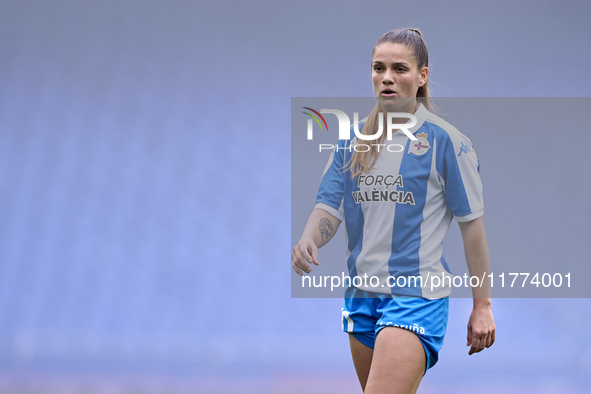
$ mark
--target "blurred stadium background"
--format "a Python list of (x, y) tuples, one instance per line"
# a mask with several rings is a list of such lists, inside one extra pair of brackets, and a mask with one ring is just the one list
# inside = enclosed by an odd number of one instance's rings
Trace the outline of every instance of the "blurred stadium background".
[[(348, 351), (346, 335), (340, 332), (340, 299), (290, 299), (290, 97), (295, 96), (370, 96), (369, 62), (370, 49), (379, 35), (393, 27), (413, 25), (422, 28), (431, 49), (433, 91), (439, 97), (586, 97), (591, 90), (591, 53), (583, 41), (591, 35), (589, 2), (524, 1), (520, 2), (372, 2), (170, 1), (0, 1), (0, 393), (138, 393), (360, 393)], [(453, 299), (448, 333), (439, 364), (425, 376), (420, 393), (560, 393), (582, 393), (591, 391), (591, 346), (586, 339), (591, 320), (591, 302), (586, 299), (494, 300), (498, 344), (484, 353), (468, 358), (464, 343), (470, 300)], [(589, 264), (589, 254), (582, 252), (590, 227), (576, 227), (556, 214), (546, 226), (563, 229), (564, 239), (581, 239), (572, 255)], [(580, 202), (591, 195), (589, 176), (576, 180)], [(488, 229), (490, 238), (511, 230), (500, 225)], [(584, 130), (567, 138), (585, 142)], [(529, 200), (538, 213), (549, 209)], [(569, 155), (568, 150), (552, 158), (558, 162)], [(510, 218), (517, 208), (502, 213)]]

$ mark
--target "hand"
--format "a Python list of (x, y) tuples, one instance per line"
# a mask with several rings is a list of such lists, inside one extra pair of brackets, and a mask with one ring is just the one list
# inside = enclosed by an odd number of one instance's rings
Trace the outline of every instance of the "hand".
[(467, 328), (467, 346), (470, 346), (469, 355), (480, 352), (485, 348), (489, 348), (495, 341), (495, 334), (496, 330), (492, 310), (490, 304), (481, 306), (475, 304), (470, 316)]
[(292, 267), (297, 274), (301, 276), (303, 275), (303, 272), (310, 273), (311, 269), (310, 263), (313, 263), (318, 266), (319, 265), (318, 258), (318, 249), (315, 243), (310, 239), (301, 239), (299, 243), (293, 248), (291, 257), (292, 263)]

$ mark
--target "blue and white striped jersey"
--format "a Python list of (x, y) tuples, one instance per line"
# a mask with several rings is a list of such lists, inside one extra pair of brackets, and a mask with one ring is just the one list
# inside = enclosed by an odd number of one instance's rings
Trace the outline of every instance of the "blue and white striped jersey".
[[(447, 297), (451, 291), (451, 282), (447, 279), (444, 286), (431, 288), (433, 276), (450, 277), (449, 268), (443, 256), (443, 241), (453, 217), (459, 222), (470, 221), (483, 215), (483, 197), (478, 160), (470, 140), (455, 128), (420, 105), (416, 113), (417, 125), (409, 130), (418, 140), (411, 140), (401, 131), (392, 134), (392, 141), (385, 140), (373, 170), (352, 179), (348, 164), (352, 154), (350, 143), (355, 144), (355, 140), (339, 140), (336, 150), (332, 152), (322, 177), (316, 200), (316, 207), (325, 210), (345, 223), (347, 263), (350, 277), (375, 277), (369, 286), (368, 279), (359, 288), (370, 292), (436, 298)], [(371, 144), (375, 141), (360, 141), (358, 143)]]

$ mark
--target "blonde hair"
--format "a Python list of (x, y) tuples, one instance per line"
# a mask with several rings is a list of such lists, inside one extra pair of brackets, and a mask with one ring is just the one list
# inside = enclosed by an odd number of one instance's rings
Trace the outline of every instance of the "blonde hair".
[[(419, 29), (415, 28), (397, 28), (386, 33), (379, 38), (373, 48), (372, 53), (372, 60), (377, 46), (385, 42), (394, 43), (400, 43), (405, 45), (412, 50), (419, 69), (428, 66), (428, 51), (427, 46)], [(380, 155), (376, 144), (382, 144), (386, 137), (386, 133), (382, 133), (381, 137), (372, 144), (367, 152), (362, 152), (354, 151), (348, 164), (352, 178), (357, 176), (374, 168), (375, 163)], [(371, 112), (360, 133), (368, 136), (376, 133), (378, 129), (379, 120), (379, 114), (382, 113), (384, 126), (386, 123), (386, 115), (387, 111), (383, 109), (378, 100), (378, 102)], [(428, 77), (425, 84), (419, 87), (416, 94), (417, 101), (422, 104), (429, 110), (432, 106), (430, 99)]]

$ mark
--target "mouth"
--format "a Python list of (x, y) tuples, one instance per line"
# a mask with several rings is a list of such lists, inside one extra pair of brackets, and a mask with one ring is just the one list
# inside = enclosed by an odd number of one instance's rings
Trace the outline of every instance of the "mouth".
[(383, 91), (382, 89), (381, 96), (384, 97), (392, 97), (396, 96), (396, 92), (390, 89), (384, 89)]

